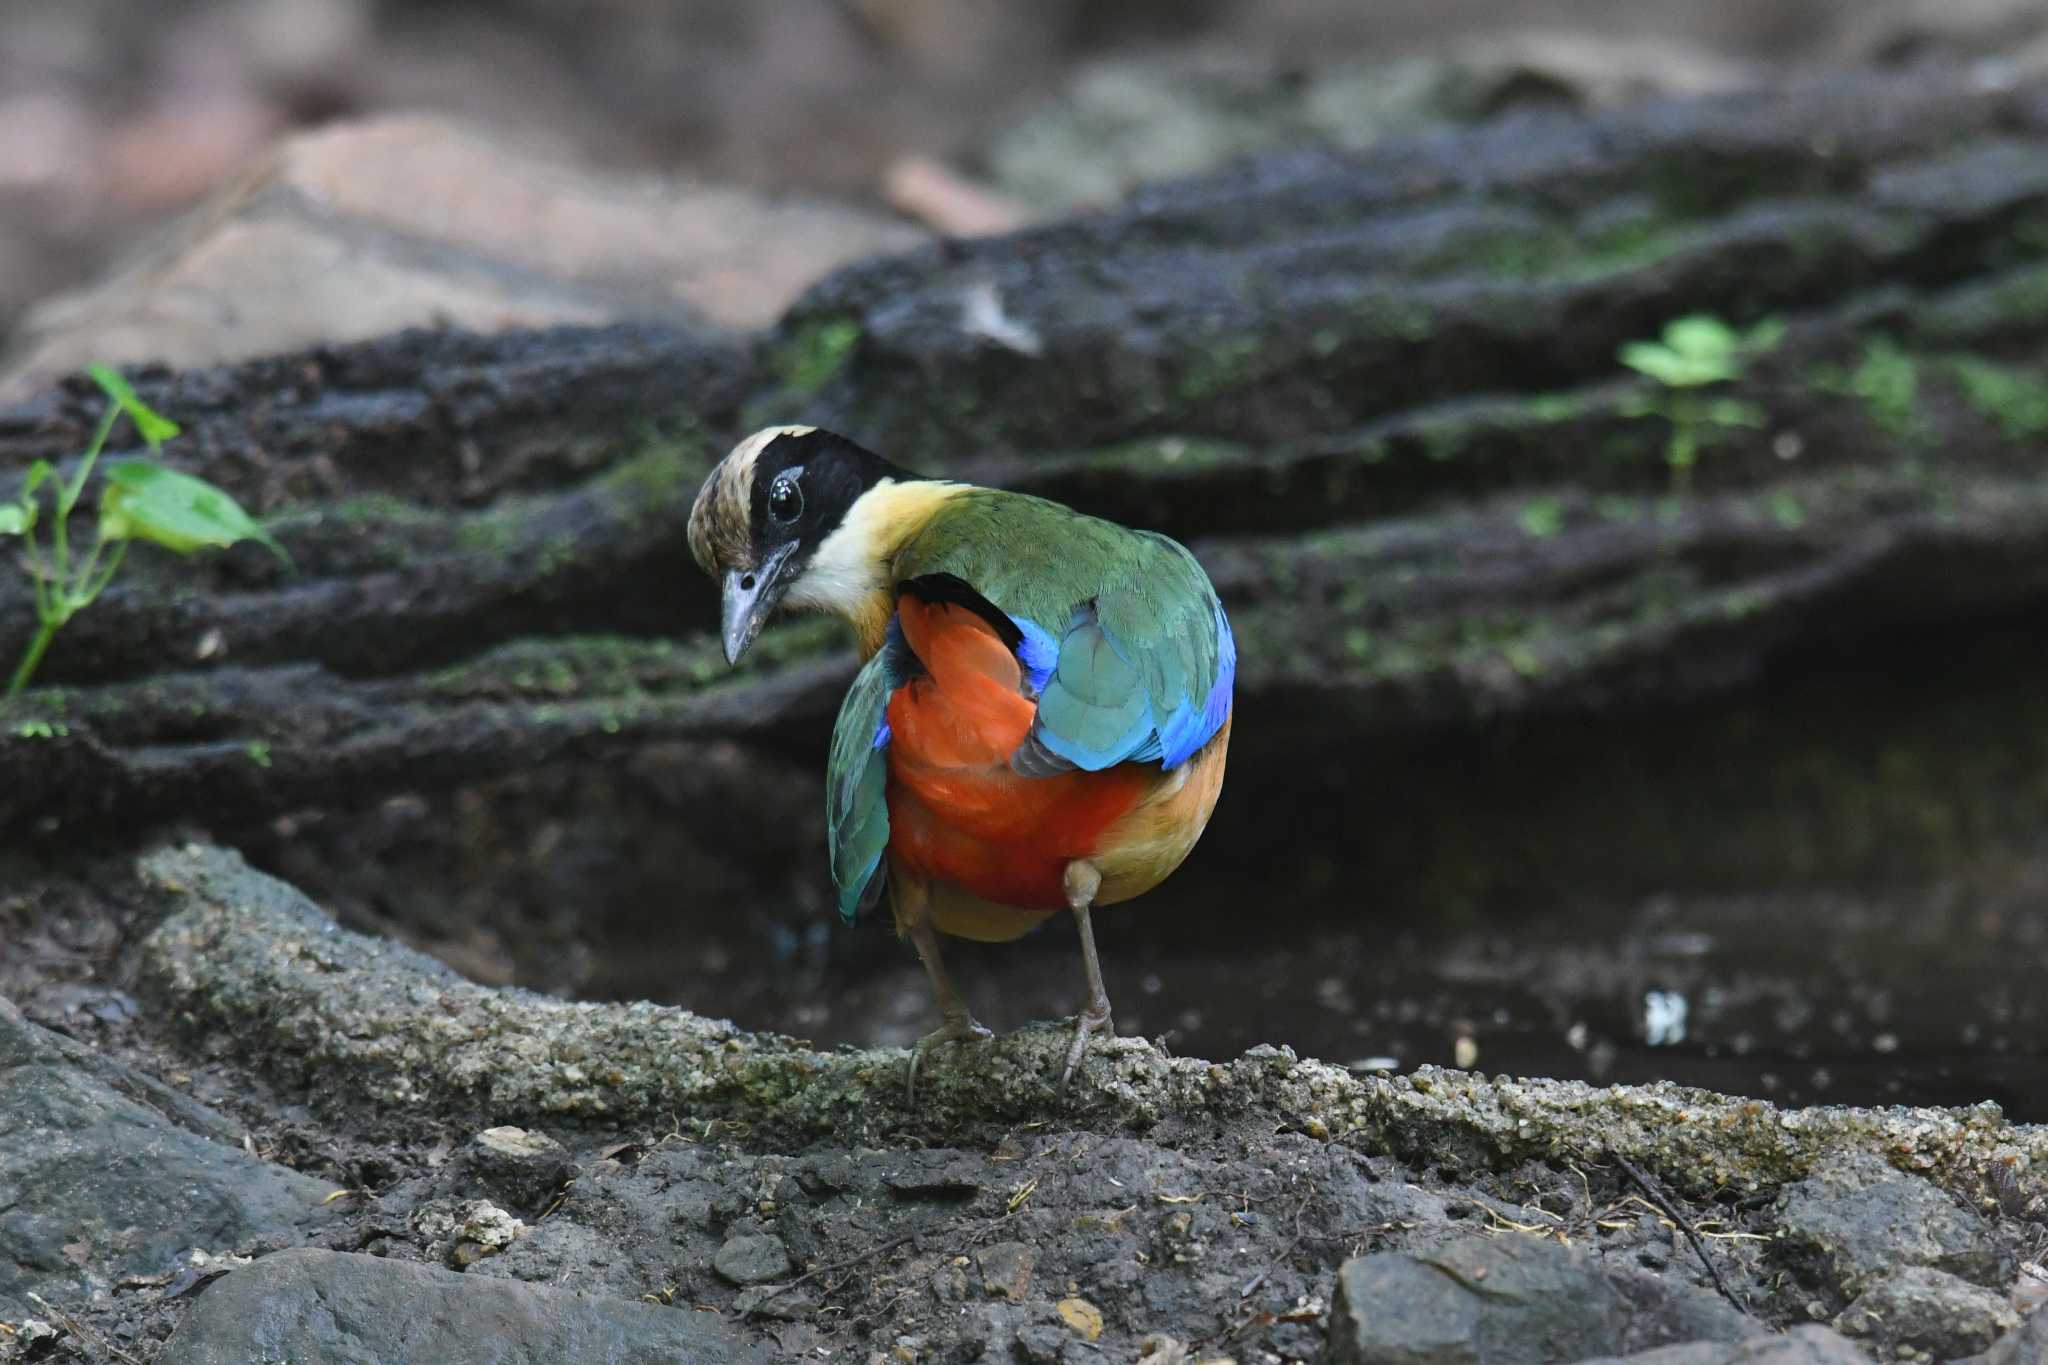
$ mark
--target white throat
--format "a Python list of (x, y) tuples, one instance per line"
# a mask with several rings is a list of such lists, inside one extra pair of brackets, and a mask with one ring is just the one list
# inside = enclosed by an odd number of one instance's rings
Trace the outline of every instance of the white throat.
[(894, 479), (883, 479), (855, 500), (840, 523), (820, 545), (802, 574), (791, 585), (784, 600), (791, 605), (851, 615), (890, 584), (889, 563), (900, 543), (900, 535), (892, 535), (893, 491), (901, 486)]

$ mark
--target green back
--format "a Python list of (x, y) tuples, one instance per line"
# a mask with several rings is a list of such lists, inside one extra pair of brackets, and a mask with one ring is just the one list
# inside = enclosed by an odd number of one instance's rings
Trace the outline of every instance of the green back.
[[(961, 581), (1012, 621), (1023, 637), (1016, 650), (1038, 701), (1034, 729), (1010, 762), (1015, 771), (1030, 777), (1077, 768), (1094, 771), (1137, 760), (1176, 768), (1217, 732), (1228, 713), (1236, 656), (1228, 625), (1206, 575), (1188, 550), (1162, 535), (1128, 529), (1037, 497), (974, 488), (946, 502), (900, 552), (892, 569), (897, 585), (936, 575)], [(833, 866), (844, 914), (854, 914), (888, 840), (882, 719), (890, 691), (918, 667), (896, 633), (857, 678), (840, 713), (828, 777)]]

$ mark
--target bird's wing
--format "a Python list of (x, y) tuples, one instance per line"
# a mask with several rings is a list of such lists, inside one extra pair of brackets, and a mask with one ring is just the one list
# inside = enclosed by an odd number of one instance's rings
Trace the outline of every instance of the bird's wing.
[(889, 818), (886, 801), (888, 728), (885, 708), (897, 682), (894, 650), (886, 647), (875, 654), (857, 674), (839, 710), (829, 753), (827, 781), (828, 846), (840, 913), (849, 924), (876, 901), (886, 879), (880, 868), (889, 837)]
[(1032, 733), (1011, 759), (1014, 770), (1031, 776), (1072, 768), (1099, 770), (1127, 761), (1155, 762), (1168, 771), (1180, 766), (1219, 731), (1229, 712), (1237, 658), (1227, 618), (1203, 571), (1186, 549), (1163, 537), (1137, 532), (1151, 543), (1134, 573), (1075, 606), (1059, 634), (1026, 628), (1026, 650), (1051, 657), (1051, 669), (1040, 690)]
[(896, 562), (899, 583), (935, 577), (970, 589), (1017, 629), (1014, 647), (1039, 706), (1031, 732), (1012, 758), (1012, 768), (1028, 777), (1073, 769), (1100, 770), (1127, 761), (1153, 761), (1170, 770), (1186, 760), (1220, 729), (1229, 711), (1237, 655), (1227, 620), (1204, 571), (1188, 550), (1162, 535), (1133, 531), (1037, 498), (986, 490), (950, 501)]

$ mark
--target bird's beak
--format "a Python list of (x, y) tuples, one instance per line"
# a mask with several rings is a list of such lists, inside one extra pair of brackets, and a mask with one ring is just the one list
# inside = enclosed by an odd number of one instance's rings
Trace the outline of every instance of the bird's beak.
[(723, 581), (722, 632), (724, 652), (729, 664), (736, 664), (758, 635), (786, 590), (783, 572), (796, 547), (791, 544), (776, 548), (758, 568), (728, 570)]

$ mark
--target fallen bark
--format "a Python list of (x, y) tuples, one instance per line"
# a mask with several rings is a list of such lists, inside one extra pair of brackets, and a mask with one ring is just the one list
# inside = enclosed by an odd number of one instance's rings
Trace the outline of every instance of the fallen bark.
[[(138, 875), (165, 917), (138, 949), (142, 982), (178, 1023), (343, 1124), (373, 1124), (385, 1110), (430, 1115), (473, 1125), (592, 1122), (614, 1132), (638, 1125), (723, 1122), (786, 1151), (818, 1138), (858, 1146), (969, 1140), (1063, 1111), (1054, 1083), (1067, 1036), (1058, 1025), (1035, 1026), (929, 1065), (914, 1104), (906, 1102), (902, 1049), (845, 1049), (831, 1053), (666, 1006), (572, 1003), (476, 986), (408, 948), (342, 931), (306, 897), (219, 849), (191, 845), (145, 856)], [(1141, 1039), (1101, 1044), (1075, 1079), (1065, 1122), (1095, 1131), (1172, 1131), (1252, 1114), (1274, 1132), (1298, 1132), (1426, 1163), (1436, 1171), (1481, 1170), (1522, 1161), (1598, 1161), (1617, 1156), (1696, 1196), (1774, 1189), (1850, 1152), (1868, 1153), (1974, 1198), (1995, 1187), (2040, 1192), (2048, 1130), (2012, 1125), (1990, 1104), (1969, 1110), (1816, 1108), (1796, 1111), (1667, 1084), (1600, 1089), (1576, 1082), (1516, 1081), (1426, 1067), (1399, 1077), (1364, 1075), (1265, 1046), (1227, 1063), (1169, 1057)]]
[[(572, 757), (596, 758), (664, 740), (775, 739), (786, 726), (808, 733), (828, 724), (853, 668), (850, 657), (811, 658), (765, 675), (753, 669), (731, 680), (715, 646), (608, 639), (560, 639), (509, 645), (450, 669), (383, 680), (352, 679), (311, 664), (189, 673), (34, 699), (0, 745), (23, 779), (0, 796), (0, 824), (105, 822), (137, 816), (225, 821), (311, 806), (344, 805), (423, 785), (436, 788)], [(800, 653), (818, 632), (784, 635)], [(771, 635), (765, 665), (785, 655)]]
[(1161, 434), (1270, 442), (1314, 438), (1430, 404), (1484, 393), (1551, 393), (1613, 374), (1616, 348), (1696, 309), (1738, 321), (1825, 309), (1886, 286), (1941, 287), (2036, 259), (2026, 242), (2044, 207), (2044, 113), (2033, 93), (1874, 73), (1701, 101), (1653, 104), (1592, 115), (1546, 112), (1383, 143), (1359, 155), (1319, 150), (1256, 159), (1236, 171), (1142, 192), (1128, 207), (1003, 238), (939, 245), (836, 272), (797, 303), (776, 333), (786, 401), (808, 414), (890, 438), (897, 450), (927, 463), (987, 449), (1046, 452)]
[[(1447, 514), (1299, 537), (1197, 541), (1231, 609), (1244, 654), (1238, 693), (1254, 735), (1239, 764), (1298, 739), (1290, 719), (1313, 715), (1319, 734), (1377, 739), (1511, 714), (1561, 714), (1669, 704), (1749, 684), (1783, 647), (2023, 610), (2048, 594), (2048, 484), (1989, 475), (1958, 484), (1859, 473), (1691, 500), (1668, 521), (1653, 498), (1635, 502), (1627, 519), (1599, 513), (1582, 494), (1558, 505), (1570, 529), (1539, 538), (1521, 528), (1527, 507), (1509, 498)], [(427, 662), (459, 645), (462, 632), (417, 639), (425, 616), (365, 614), (324, 628), (318, 602), (334, 594), (311, 587), (297, 606), (274, 595), (215, 605), (216, 618), (245, 609), (277, 633), (302, 630), (316, 661), (181, 672), (87, 688), (46, 690), (0, 708), (0, 756), (19, 776), (0, 801), (0, 825), (41, 817), (119, 821), (201, 810), (229, 819), (425, 784), (435, 787), (666, 738), (748, 737), (814, 750), (822, 743), (851, 663), (830, 626), (793, 628), (774, 635), (745, 672), (730, 677), (708, 634), (681, 645), (618, 636), (525, 638), (437, 668), (362, 678), (351, 668), (403, 650)], [(397, 593), (430, 592), (438, 563), (379, 575)], [(1815, 510), (1793, 526), (1781, 517), (1786, 498)], [(386, 642), (354, 653), (345, 644), (355, 629)]]

